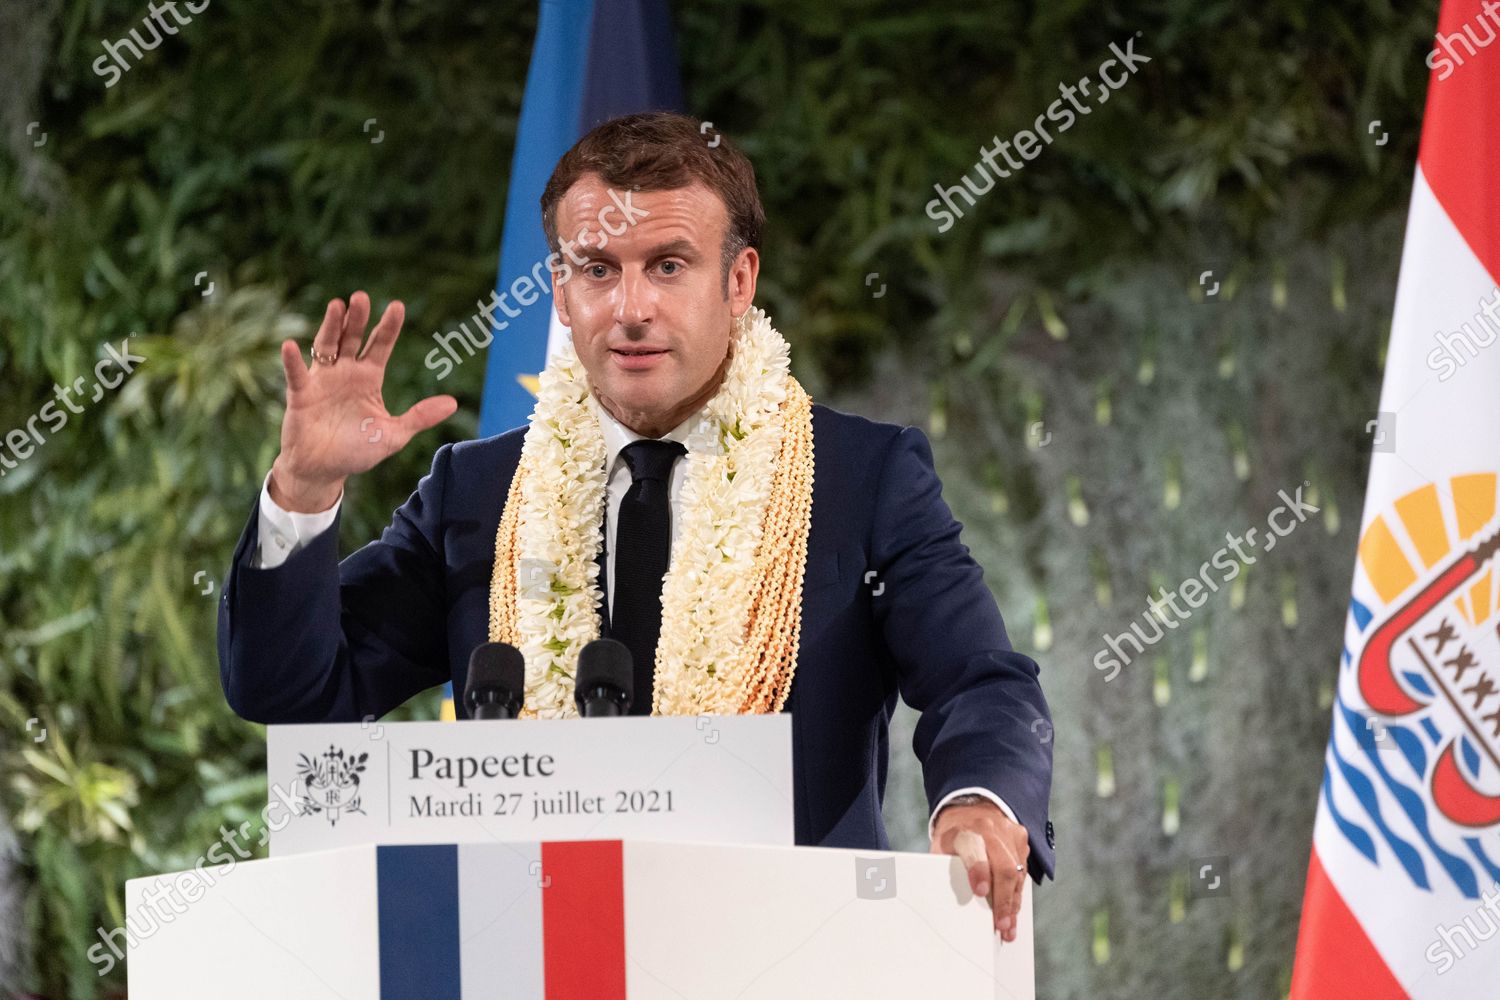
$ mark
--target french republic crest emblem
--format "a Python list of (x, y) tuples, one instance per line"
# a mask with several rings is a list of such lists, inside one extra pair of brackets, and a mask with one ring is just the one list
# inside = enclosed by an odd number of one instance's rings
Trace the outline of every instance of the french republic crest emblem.
[(313, 757), (300, 753), (297, 770), (299, 815), (323, 814), (333, 826), (344, 813), (364, 814), (361, 804), (360, 791), (361, 774), (365, 769), (369, 753), (349, 754), (330, 745), (327, 751)]

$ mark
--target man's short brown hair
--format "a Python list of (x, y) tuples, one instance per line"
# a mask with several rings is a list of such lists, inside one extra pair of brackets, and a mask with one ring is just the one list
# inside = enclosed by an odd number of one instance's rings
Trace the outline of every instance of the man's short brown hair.
[(600, 124), (585, 135), (560, 158), (541, 196), (542, 219), (547, 242), (553, 252), (560, 251), (556, 214), (557, 205), (570, 187), (586, 174), (594, 173), (613, 188), (624, 191), (656, 191), (683, 188), (698, 180), (719, 196), (727, 208), (728, 226), (722, 250), (722, 274), (727, 294), (727, 276), (734, 261), (746, 246), (759, 250), (765, 219), (751, 162), (727, 137), (712, 129), (703, 130), (695, 119), (678, 113), (648, 112), (619, 117)]

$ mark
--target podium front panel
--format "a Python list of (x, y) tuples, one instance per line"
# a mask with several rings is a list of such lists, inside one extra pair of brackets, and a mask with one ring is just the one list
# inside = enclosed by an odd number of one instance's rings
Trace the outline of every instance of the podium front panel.
[[(1015, 943), (1001, 944), (993, 933), (987, 904), (971, 895), (958, 860), (934, 855), (819, 849), (610, 840), (343, 848), (205, 870), (215, 881), (153, 932), (132, 939), (127, 969), (132, 1000), (307, 998), (456, 1000), (500, 996), (522, 1000), (642, 1000), (860, 997), (869, 1000), (940, 996), (964, 1000), (1031, 1000), (1033, 993), (1031, 906), (1027, 890)], [(161, 904), (181, 875), (132, 880), (126, 889), (129, 911)]]

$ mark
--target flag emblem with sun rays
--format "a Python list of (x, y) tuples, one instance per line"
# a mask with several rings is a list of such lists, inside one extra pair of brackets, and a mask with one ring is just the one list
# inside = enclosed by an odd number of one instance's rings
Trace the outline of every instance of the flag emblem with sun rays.
[(1374, 517), (1360, 543), (1359, 566), (1385, 611), (1363, 637), (1355, 668), (1359, 692), (1372, 720), (1384, 724), (1408, 718), (1425, 732), (1434, 749), (1430, 759), (1423, 753), (1424, 780), (1439, 815), (1459, 828), (1480, 829), (1500, 825), (1500, 637), (1495, 630), (1500, 594), (1494, 565), (1500, 534), (1495, 526), (1496, 474), (1455, 476), (1442, 486), (1433, 483), (1400, 497), (1391, 512)]
[(1481, 888), (1500, 878), (1500, 870), (1475, 835), (1500, 827), (1500, 608), (1500, 521), (1497, 517), (1497, 474), (1491, 472), (1460, 475), (1407, 492), (1370, 520), (1361, 540), (1322, 804), (1346, 839), (1375, 864), (1384, 846), (1419, 888), (1428, 888), (1434, 876), (1444, 872), (1464, 896), (1477, 899)]

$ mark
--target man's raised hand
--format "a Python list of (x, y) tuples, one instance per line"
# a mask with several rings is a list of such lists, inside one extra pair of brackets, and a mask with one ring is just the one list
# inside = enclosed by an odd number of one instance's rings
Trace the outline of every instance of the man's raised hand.
[(413, 436), (442, 422), (457, 410), (457, 402), (451, 395), (428, 396), (397, 417), (388, 413), (381, 393), (386, 366), (404, 318), (404, 305), (392, 301), (366, 340), (365, 329), (371, 312), (369, 297), (362, 291), (353, 293), (347, 306), (340, 299), (331, 300), (313, 343), (314, 361), (308, 364), (294, 340), (283, 341), (280, 351), (287, 381), (287, 404), (281, 432), (281, 449), (272, 469), (270, 488), (272, 501), (287, 511), (312, 513), (328, 510), (338, 498), (348, 477), (370, 469), (406, 445)]

